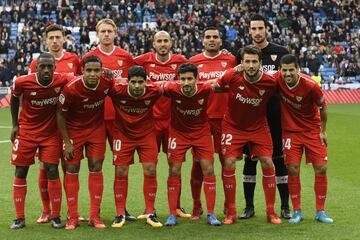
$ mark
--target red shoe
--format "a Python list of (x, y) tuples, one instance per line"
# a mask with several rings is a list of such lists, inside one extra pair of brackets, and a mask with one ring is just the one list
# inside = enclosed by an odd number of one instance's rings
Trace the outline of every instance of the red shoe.
[(272, 224), (281, 224), (282, 222), (280, 218), (274, 213), (272, 214), (268, 214), (267, 217), (267, 221)]
[(46, 213), (42, 212), (41, 216), (35, 221), (39, 224), (42, 224), (50, 222), (51, 218), (50, 220), (50, 213)]
[(227, 217), (221, 222), (226, 225), (230, 225), (234, 223), (236, 219), (236, 216), (229, 215), (225, 216)]
[(195, 221), (200, 219), (200, 217), (203, 213), (203, 209), (201, 207), (199, 208), (193, 208), (192, 212), (191, 217), (190, 219)]
[(73, 230), (79, 226), (80, 225), (78, 219), (74, 218), (71, 218), (67, 221), (69, 222), (65, 225), (65, 229), (68, 230)]
[(106, 228), (106, 226), (100, 218), (99, 217), (97, 218), (89, 218), (88, 225), (92, 227), (99, 228)]

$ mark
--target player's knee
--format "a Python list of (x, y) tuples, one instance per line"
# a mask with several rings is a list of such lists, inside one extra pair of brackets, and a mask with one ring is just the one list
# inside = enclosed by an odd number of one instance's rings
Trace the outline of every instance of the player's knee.
[(182, 167), (178, 166), (178, 164), (170, 164), (169, 169), (169, 176), (176, 177), (181, 175), (181, 168)]
[(46, 174), (48, 179), (53, 180), (57, 179), (59, 176), (58, 170), (58, 166), (55, 164), (46, 164), (45, 162), (44, 166), (46, 170)]
[(320, 176), (325, 176), (327, 172), (327, 166), (325, 165), (315, 165), (314, 167), (315, 171), (315, 175)]
[(65, 166), (66, 172), (71, 173), (79, 173), (80, 167), (80, 165), (78, 164), (65, 164)]
[(225, 158), (224, 167), (225, 168), (230, 169), (234, 169), (235, 167), (236, 159), (234, 158), (227, 158), (226, 160)]
[(26, 178), (27, 176), (28, 171), (29, 167), (27, 166), (16, 166), (15, 170), (15, 174), (16, 178)]
[(115, 169), (115, 176), (127, 176), (128, 174), (128, 167), (126, 166), (116, 166)]
[(203, 175), (208, 177), (209, 176), (214, 176), (214, 169), (212, 164), (209, 163), (204, 166), (203, 164), (202, 169)]
[(272, 159), (268, 157), (259, 157), (260, 163), (261, 161), (262, 168), (269, 168), (274, 167), (274, 165)]
[(90, 160), (89, 158), (89, 165), (88, 163), (89, 171), (92, 172), (100, 172), (102, 169), (102, 165), (103, 161), (101, 160)]
[(156, 165), (154, 164), (146, 164), (148, 165), (144, 166), (144, 174), (150, 176), (155, 176), (156, 174)]
[(291, 164), (287, 166), (288, 172), (289, 175), (292, 176), (298, 176), (300, 171), (300, 166), (298, 165), (293, 165)]

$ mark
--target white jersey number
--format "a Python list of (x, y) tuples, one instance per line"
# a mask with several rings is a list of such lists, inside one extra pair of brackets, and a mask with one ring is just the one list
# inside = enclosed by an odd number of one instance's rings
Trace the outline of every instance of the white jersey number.
[(233, 138), (232, 134), (222, 134), (221, 141), (221, 145), (231, 145), (232, 138)]

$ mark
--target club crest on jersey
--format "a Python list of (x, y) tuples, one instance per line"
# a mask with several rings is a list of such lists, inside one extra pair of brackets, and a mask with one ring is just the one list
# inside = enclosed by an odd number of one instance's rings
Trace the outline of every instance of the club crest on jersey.
[(223, 61), (222, 60), (221, 64), (224, 69), (227, 65), (227, 62)]
[(172, 69), (175, 70), (177, 66), (177, 64), (171, 64)]
[(31, 97), (32, 96), (34, 96), (38, 93), (34, 92), (30, 92)]
[(150, 67), (155, 68), (156, 65), (154, 64), (150, 64)]
[(176, 103), (180, 104), (181, 102), (181, 100), (176, 100)]
[(204, 99), (200, 99), (199, 101), (198, 99), (198, 103), (201, 105), (203, 105), (204, 101)]
[(58, 87), (54, 89), (56, 93), (59, 93), (60, 91), (60, 87)]
[(123, 64), (123, 60), (118, 60), (117, 62), (119, 65), (120, 66), (124, 65)]
[(73, 63), (69, 63), (67, 64), (70, 69), (74, 68), (73, 67)]
[(302, 97), (300, 96), (296, 96), (296, 99), (299, 103), (302, 99)]
[(275, 54), (271, 54), (270, 56), (273, 61), (276, 61), (277, 57), (277, 55)]
[(244, 86), (240, 85), (238, 88), (241, 90), (244, 90)]
[(59, 98), (59, 102), (62, 104), (64, 104), (65, 100), (65, 96), (62, 94), (60, 94)]
[(146, 100), (144, 101), (145, 105), (147, 105), (148, 106), (151, 102), (151, 100)]
[(107, 89), (103, 91), (105, 92), (103, 93), (107, 94), (109, 90), (110, 89)]
[(13, 162), (17, 157), (17, 154), (12, 154), (12, 158)]
[(265, 92), (265, 90), (259, 90), (259, 93), (262, 97)]

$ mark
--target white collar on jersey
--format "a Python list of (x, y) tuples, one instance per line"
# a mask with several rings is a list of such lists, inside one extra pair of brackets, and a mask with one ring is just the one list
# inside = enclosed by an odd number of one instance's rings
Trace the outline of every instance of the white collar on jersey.
[(36, 80), (36, 81), (38, 84), (39, 85), (42, 87), (47, 88), (51, 86), (54, 80), (54, 74), (51, 81), (48, 85), (43, 85), (39, 82), (38, 77), (38, 73), (37, 72), (32, 74), (35, 74)]
[(260, 71), (261, 73), (258, 79), (254, 81), (249, 81), (246, 76), (245, 71), (243, 74), (244, 78), (248, 83), (253, 84), (254, 84), (260, 81), (263, 75), (263, 71)]
[(289, 90), (291, 90), (298, 86), (300, 81), (301, 76), (300, 75), (298, 72), (297, 76), (298, 74), (298, 79), (297, 83), (293, 86), (291, 87), (287, 84), (285, 80), (284, 79), (286, 86), (287, 86)]
[(158, 59), (157, 54), (156, 52), (155, 54), (155, 58), (159, 63), (164, 64), (165, 64), (171, 60), (172, 56), (171, 52), (170, 54), (169, 52), (169, 57), (167, 61), (163, 62)]
[(221, 55), (221, 51), (217, 52), (219, 53), (212, 57), (207, 55), (206, 56), (205, 50), (203, 53), (203, 56), (209, 59), (214, 59)]
[(114, 45), (113, 48), (109, 53), (105, 52), (101, 49), (101, 45), (99, 45), (98, 48), (100, 52), (104, 54), (109, 56), (115, 51), (116, 47)]
[(81, 79), (82, 83), (83, 83), (84, 87), (90, 90), (95, 91), (99, 85), (101, 80), (100, 77), (98, 82), (97, 85), (93, 88), (91, 88), (86, 85), (84, 81), (84, 77), (82, 75)]
[(55, 58), (55, 57), (53, 58), (57, 61), (61, 60), (64, 56), (64, 51), (63, 52), (62, 50), (61, 55), (59, 58)]

